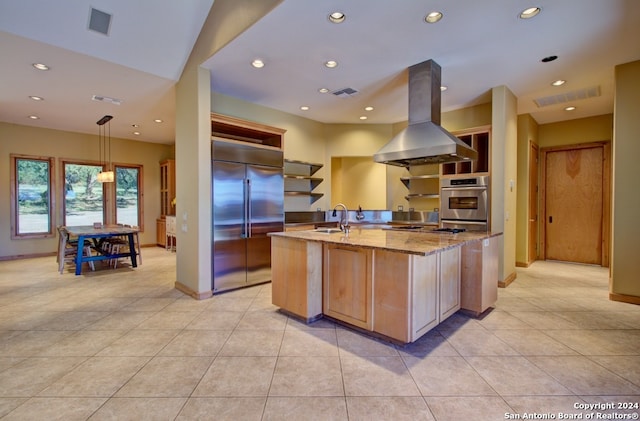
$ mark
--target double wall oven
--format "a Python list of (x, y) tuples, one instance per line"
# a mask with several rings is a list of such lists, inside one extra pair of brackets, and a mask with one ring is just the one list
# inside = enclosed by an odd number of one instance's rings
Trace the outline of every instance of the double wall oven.
[(489, 176), (474, 176), (465, 178), (446, 178), (441, 180), (441, 205), (440, 214), (441, 224), (443, 228), (463, 228), (470, 231), (487, 231), (489, 227), (488, 220), (489, 215), (488, 198), (488, 192)]

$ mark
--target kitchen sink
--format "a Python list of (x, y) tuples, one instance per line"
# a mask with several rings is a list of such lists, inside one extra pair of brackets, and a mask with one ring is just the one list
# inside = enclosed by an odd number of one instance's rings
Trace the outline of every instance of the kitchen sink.
[(314, 230), (315, 232), (324, 233), (329, 233), (327, 234), (340, 232), (342, 231), (338, 228), (328, 228), (330, 227), (324, 228), (317, 228)]

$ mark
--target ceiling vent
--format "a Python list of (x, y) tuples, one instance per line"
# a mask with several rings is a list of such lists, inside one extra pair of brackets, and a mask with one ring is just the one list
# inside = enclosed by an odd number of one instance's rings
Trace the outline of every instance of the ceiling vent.
[(116, 105), (121, 105), (122, 101), (122, 100), (115, 98), (108, 97), (99, 95), (93, 95), (91, 100), (102, 102), (110, 103)]
[(356, 95), (360, 92), (352, 88), (345, 88), (332, 92), (332, 94), (338, 97), (345, 98), (351, 97)]
[(540, 98), (534, 99), (534, 101), (538, 107), (543, 107), (571, 102), (601, 96), (600, 86), (596, 86), (594, 87), (586, 88)]
[(109, 34), (110, 26), (112, 15), (102, 11), (92, 8), (90, 10), (89, 24), (88, 27), (89, 29), (103, 34), (108, 36)]

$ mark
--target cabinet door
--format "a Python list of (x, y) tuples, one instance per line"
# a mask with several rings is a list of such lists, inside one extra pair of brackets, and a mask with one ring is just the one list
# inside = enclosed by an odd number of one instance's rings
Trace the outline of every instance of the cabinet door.
[[(404, 342), (409, 342), (409, 331), (410, 325), (409, 314), (410, 310), (409, 306), (410, 300), (410, 255), (380, 250), (375, 250), (374, 257), (373, 306), (373, 331)], [(425, 294), (425, 299), (430, 298)]]
[(460, 276), (461, 272), (460, 265), (460, 246), (456, 248), (445, 250), (439, 253), (440, 263), (440, 322), (441, 322), (460, 309)]
[(325, 244), (324, 249), (324, 272), (323, 276), (324, 290), (324, 299), (323, 308), (325, 314), (364, 329), (371, 330), (372, 326), (371, 314), (372, 308), (372, 281), (372, 250), (333, 244)]
[(425, 256), (411, 256), (411, 283), (412, 287), (411, 296), (411, 341), (414, 341), (431, 329), (439, 324), (439, 307), (440, 303), (439, 296), (438, 265), (438, 254), (432, 254)]

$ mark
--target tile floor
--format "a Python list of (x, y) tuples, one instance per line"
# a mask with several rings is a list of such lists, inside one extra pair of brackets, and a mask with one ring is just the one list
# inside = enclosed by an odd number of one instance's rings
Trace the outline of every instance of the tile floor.
[(525, 414), (597, 413), (602, 416), (640, 411), (602, 411), (574, 409), (575, 404), (640, 402), (640, 306), (608, 301), (608, 269), (541, 261), (518, 271), (517, 281), (500, 292), (497, 307), (480, 321), (456, 314), (412, 345), (401, 347), (379, 342), (323, 320), (308, 326), (281, 314), (271, 304), (269, 284), (195, 301), (174, 290), (175, 255), (158, 248), (146, 248), (143, 265), (137, 268), (102, 269), (75, 277), (70, 268), (62, 275), (58, 274), (54, 257), (0, 262), (0, 416), (4, 420), (144, 420), (397, 420), (493, 420), (514, 419)]

